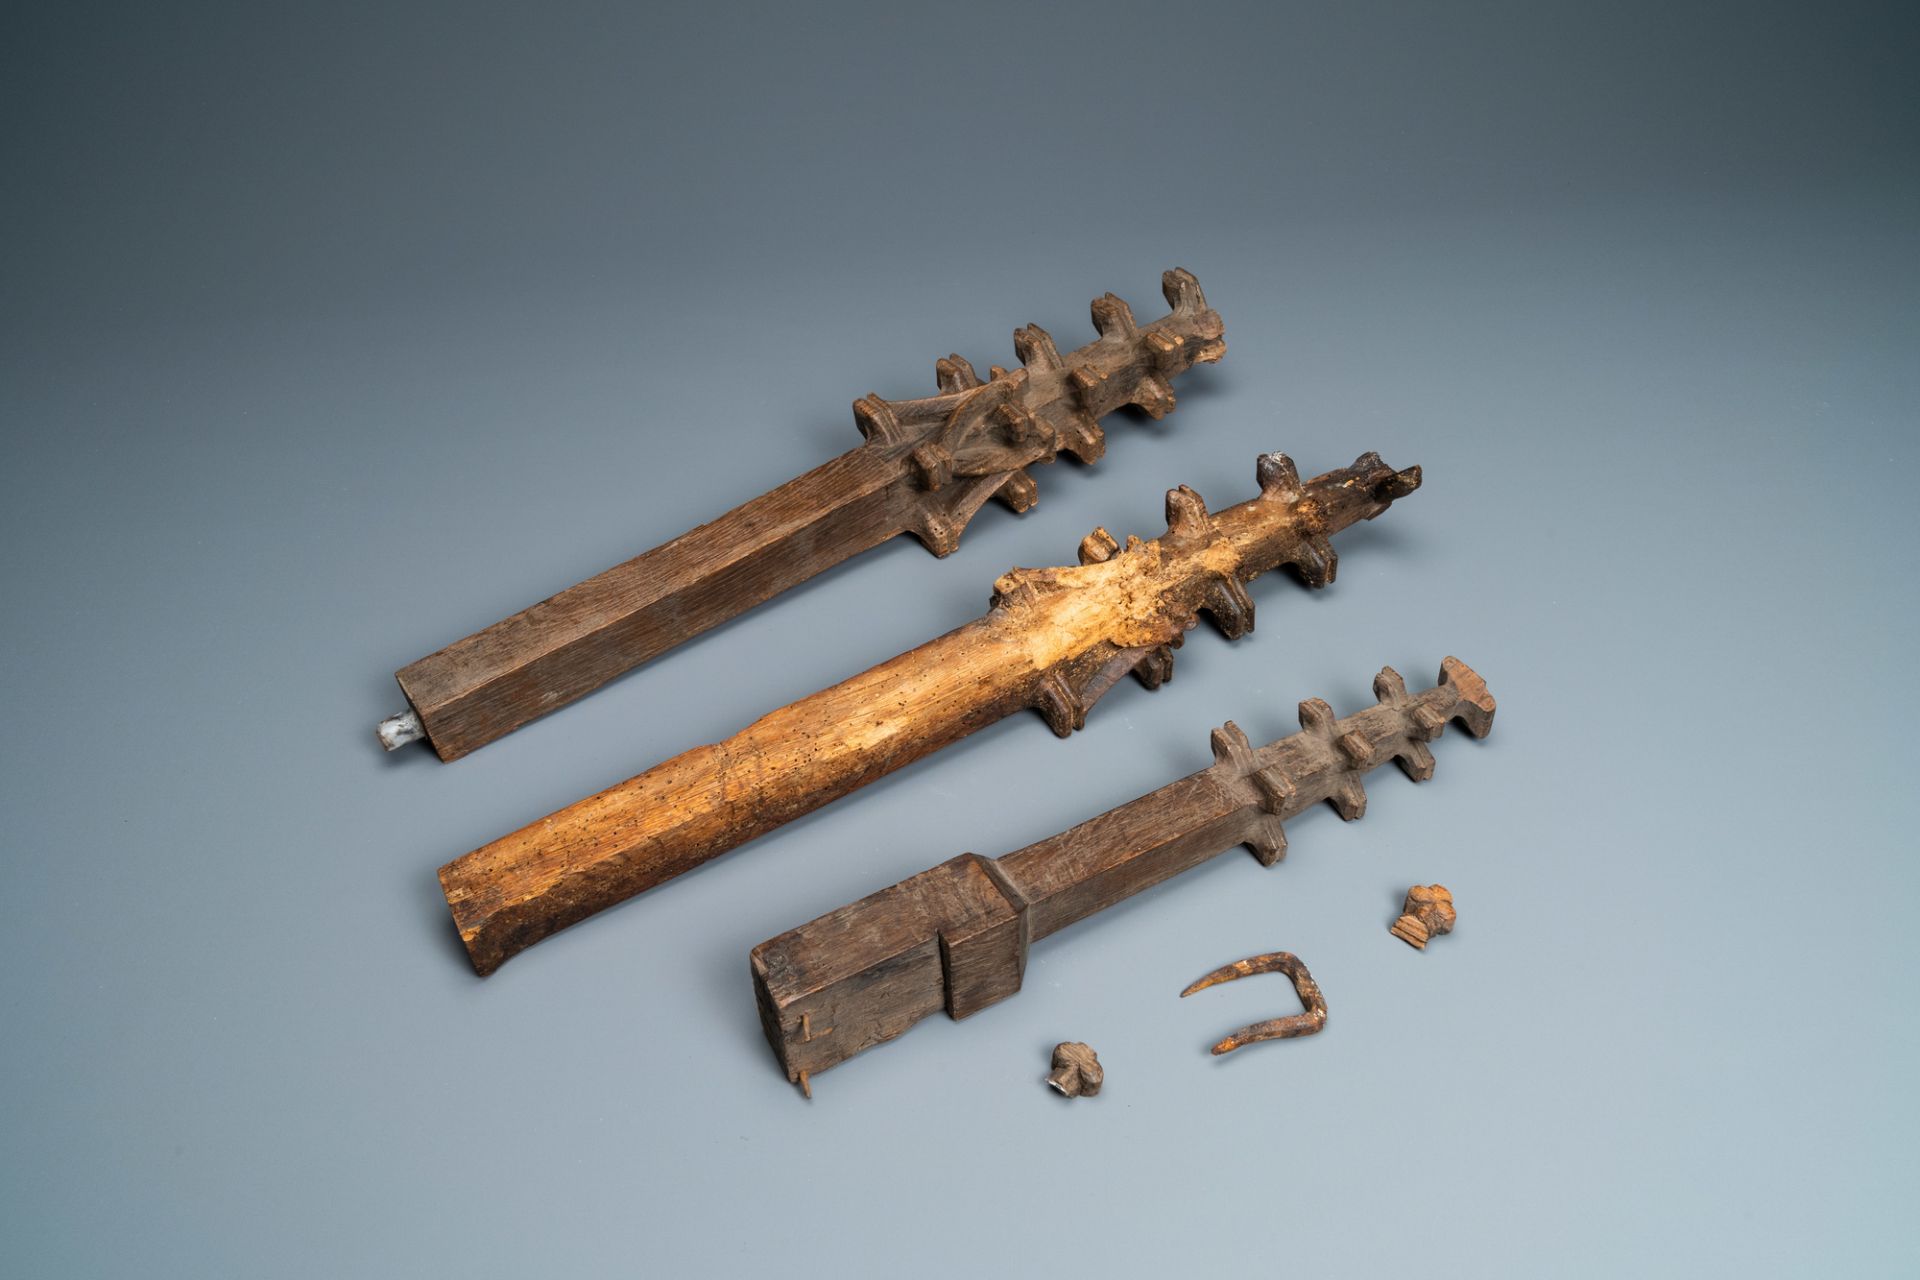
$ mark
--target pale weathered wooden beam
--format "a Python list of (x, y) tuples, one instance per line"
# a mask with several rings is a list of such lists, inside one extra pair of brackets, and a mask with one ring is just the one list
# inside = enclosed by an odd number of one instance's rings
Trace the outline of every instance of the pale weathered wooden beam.
[[(1375, 678), (1376, 705), (1339, 720), (1318, 698), (1299, 704), (1303, 731), (1256, 750), (1232, 721), (1212, 733), (1214, 765), (1009, 855), (991, 859), (967, 853), (760, 944), (750, 954), (753, 980), (764, 1029), (791, 1081), (809, 1078), (874, 1045), (891, 1039), (937, 1011), (959, 1019), (1019, 991), (1031, 943), (1243, 843), (1267, 866), (1285, 856), (1283, 822), (1317, 803), (1328, 802), (1347, 820), (1359, 818), (1366, 807), (1362, 775), (1391, 760), (1417, 782), (1433, 775), (1430, 743), (1453, 721), (1478, 738), (1490, 733), (1496, 705), (1480, 677), (1456, 658), (1448, 657), (1435, 687), (1413, 696), (1390, 667)], [(1255, 1026), (1222, 1041), (1217, 1054), (1249, 1040), (1308, 1030), (1307, 1022)]]
[(1167, 493), (1168, 531), (1158, 539), (1120, 544), (1100, 530), (1083, 542), (1079, 567), (1011, 571), (998, 580), (987, 615), (864, 673), (771, 713), (721, 743), (698, 747), (449, 863), (439, 872), (444, 892), (474, 966), (484, 975), (532, 942), (658, 884), (1023, 708), (1036, 708), (1060, 737), (1081, 726), (1093, 702), (1130, 670), (1154, 686), (1171, 670), (1171, 652), (1204, 611), (1232, 639), (1253, 626), (1253, 607), (1242, 584), (1268, 570), (1291, 565), (1310, 586), (1331, 582), (1336, 567), (1330, 536), (1357, 521), (1372, 519), (1420, 484), (1419, 468), (1395, 471), (1374, 454), (1303, 483), (1285, 455), (1269, 454), (1259, 461), (1260, 495), (1212, 516), (1195, 492), (1183, 487)]

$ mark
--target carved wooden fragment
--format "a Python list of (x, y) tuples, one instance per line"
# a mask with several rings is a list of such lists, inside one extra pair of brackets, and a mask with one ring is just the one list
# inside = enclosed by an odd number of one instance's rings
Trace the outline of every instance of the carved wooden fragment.
[(1223, 327), (1191, 272), (1175, 269), (1162, 277), (1170, 314), (1138, 326), (1127, 303), (1109, 293), (1091, 304), (1098, 340), (1065, 355), (1037, 325), (1014, 333), (1019, 368), (992, 368), (986, 381), (958, 354), (937, 361), (938, 395), (892, 402), (871, 394), (853, 403), (865, 444), (699, 527), (403, 668), (396, 675), (410, 709), (380, 725), (380, 739), (389, 749), (424, 736), (443, 760), (454, 760), (799, 583), (900, 533), (912, 533), (939, 557), (951, 553), (974, 513), (993, 495), (1020, 512), (1038, 500), (1028, 469), (1066, 452), (1089, 464), (1105, 452), (1100, 418), (1129, 403), (1158, 419), (1174, 408), (1173, 376), (1224, 355)]
[[(1080, 567), (1011, 571), (999, 580), (987, 615), (845, 682), (775, 711), (720, 744), (702, 745), (443, 866), (441, 883), (469, 956), (482, 975), (546, 935), (671, 878), (1016, 711), (1035, 707), (1061, 737), (1083, 724), (1089, 707), (1130, 670), (1151, 686), (1166, 678), (1175, 646), (1205, 611), (1231, 639), (1253, 626), (1253, 606), (1242, 584), (1268, 570), (1290, 564), (1311, 587), (1331, 582), (1336, 565), (1329, 537), (1352, 523), (1376, 517), (1420, 484), (1419, 468), (1395, 471), (1374, 454), (1304, 483), (1284, 454), (1259, 459), (1260, 495), (1212, 516), (1198, 495), (1184, 487), (1167, 494), (1168, 531), (1153, 542), (1130, 538), (1123, 549), (1101, 530), (1083, 542)], [(1018, 939), (981, 921), (956, 962), (949, 999), (994, 998), (1001, 967), (988, 953), (1013, 955)], [(959, 899), (993, 890), (958, 871), (929, 893)]]
[(1405, 896), (1402, 913), (1390, 927), (1390, 932), (1414, 948), (1423, 950), (1432, 938), (1452, 931), (1456, 921), (1456, 913), (1451, 895), (1445, 886), (1436, 884), (1428, 886), (1411, 886)]
[(1415, 782), (1431, 777), (1435, 763), (1427, 745), (1453, 720), (1477, 738), (1490, 732), (1496, 704), (1478, 674), (1449, 656), (1435, 687), (1414, 696), (1390, 667), (1375, 677), (1376, 705), (1340, 720), (1317, 698), (1299, 704), (1302, 732), (1256, 749), (1232, 722), (1213, 732), (1214, 765), (1054, 836), (997, 859), (967, 853), (758, 945), (750, 958), (763, 1027), (791, 1081), (827, 1069), (941, 1011), (961, 1018), (1019, 991), (1030, 944), (1241, 843), (1269, 866), (1286, 853), (1283, 821), (1324, 800), (1350, 821), (1366, 809), (1362, 775), (1392, 759)]
[(1094, 1049), (1082, 1042), (1062, 1042), (1056, 1046), (1052, 1054), (1050, 1074), (1045, 1078), (1048, 1085), (1068, 1098), (1097, 1096), (1104, 1082), (1104, 1073)]

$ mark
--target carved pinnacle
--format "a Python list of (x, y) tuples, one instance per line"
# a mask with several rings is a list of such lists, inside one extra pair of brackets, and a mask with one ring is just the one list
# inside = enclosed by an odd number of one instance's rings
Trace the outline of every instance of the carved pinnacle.
[[(1289, 978), (1303, 1007), (1303, 1013), (1259, 1021), (1228, 1033), (1211, 1048), (1211, 1054), (1219, 1056), (1255, 1042), (1313, 1035), (1325, 1028), (1328, 1012), (1324, 995), (1303, 962), (1291, 953), (1282, 951), (1261, 954), (1222, 966), (1192, 983), (1180, 993), (1182, 999), (1214, 985), (1261, 973), (1281, 973)], [(810, 1092), (803, 1081), (803, 1090)]]

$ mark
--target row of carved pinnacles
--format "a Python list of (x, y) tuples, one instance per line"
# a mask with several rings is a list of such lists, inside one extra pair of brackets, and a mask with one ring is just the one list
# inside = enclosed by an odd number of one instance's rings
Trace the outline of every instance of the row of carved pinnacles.
[[(1231, 572), (1198, 570), (1203, 579), (1196, 613), (1205, 612), (1227, 639), (1234, 640), (1251, 631), (1255, 624), (1255, 605), (1240, 578)], [(1084, 726), (1088, 710), (1106, 690), (1076, 689), (1060, 671), (1052, 671), (1041, 679), (1033, 703), (1057, 736), (1065, 737)], [(1161, 541), (1177, 547), (1194, 545), (1214, 537), (1213, 522), (1202, 496), (1184, 484), (1166, 494), (1167, 531)], [(1325, 534), (1307, 531), (1299, 539), (1287, 564), (1307, 587), (1318, 590), (1336, 579), (1338, 557)], [(1304, 496), (1296, 465), (1285, 453), (1262, 454), (1255, 465), (1261, 501), (1296, 503)], [(1130, 672), (1149, 690), (1157, 689), (1174, 674), (1174, 649), (1182, 646), (1184, 635), (1176, 635), (1169, 643), (1142, 648)], [(1078, 558), (1081, 565), (1102, 563), (1145, 545), (1138, 536), (1129, 536), (1124, 547), (1103, 527), (1097, 527), (1079, 543)], [(1382, 462), (1375, 453), (1356, 460), (1356, 469)], [(997, 594), (995, 605), (1005, 598)]]
[[(1299, 781), (1280, 765), (1261, 766), (1256, 751), (1234, 721), (1212, 731), (1210, 743), (1217, 771), (1226, 780), (1246, 779), (1258, 795), (1263, 817), (1245, 841), (1263, 865), (1272, 865), (1285, 856), (1287, 844), (1283, 821), (1299, 812)], [(1328, 748), (1320, 757), (1333, 763), (1344, 762), (1325, 799), (1345, 822), (1363, 817), (1368, 801), (1362, 777), (1379, 763), (1380, 745), (1352, 726), (1344, 727), (1325, 700), (1313, 697), (1298, 704), (1301, 737), (1312, 737)], [(1393, 758), (1410, 779), (1420, 783), (1434, 776), (1434, 757), (1426, 744), (1441, 735), (1450, 714), (1432, 702), (1409, 695), (1402, 677), (1389, 666), (1376, 676), (1372, 687), (1378, 703), (1400, 710), (1406, 730)]]
[(933, 493), (957, 478), (1007, 474), (999, 495), (1018, 511), (1031, 506), (1037, 495), (1032, 479), (1021, 468), (1064, 451), (1090, 464), (1104, 454), (1100, 416), (1131, 402), (1157, 420), (1173, 409), (1176, 400), (1169, 379), (1197, 362), (1216, 361), (1224, 351), (1218, 316), (1209, 310), (1196, 278), (1182, 269), (1163, 276), (1163, 291), (1172, 310), (1167, 320), (1142, 332), (1127, 302), (1108, 292), (1089, 308), (1099, 339), (1063, 357), (1049, 333), (1033, 324), (1015, 331), (1013, 344), (1022, 367), (1011, 371), (995, 364), (984, 382), (969, 361), (954, 353), (936, 362), (937, 397), (889, 402), (873, 393), (854, 402), (855, 422), (869, 443), (885, 447), (913, 444), (908, 460), (918, 486)]

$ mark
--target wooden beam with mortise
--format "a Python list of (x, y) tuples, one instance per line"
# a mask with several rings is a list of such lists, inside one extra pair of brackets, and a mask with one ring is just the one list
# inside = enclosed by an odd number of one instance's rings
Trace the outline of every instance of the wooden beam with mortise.
[[(1448, 657), (1434, 687), (1414, 696), (1390, 667), (1375, 677), (1376, 705), (1337, 720), (1318, 698), (1300, 703), (1301, 732), (1256, 749), (1232, 722), (1213, 732), (1214, 765), (1019, 851), (995, 859), (967, 853), (760, 944), (750, 953), (752, 976), (763, 1027), (789, 1079), (800, 1083), (938, 1012), (961, 1019), (1020, 990), (1030, 944), (1243, 843), (1267, 866), (1285, 855), (1284, 821), (1323, 801), (1351, 821), (1365, 812), (1364, 774), (1392, 760), (1416, 782), (1431, 778), (1434, 759), (1427, 745), (1454, 721), (1478, 738), (1491, 731), (1496, 704), (1479, 676), (1456, 658)], [(1267, 1033), (1301, 1033), (1262, 1025), (1222, 1042), (1216, 1053)]]
[(469, 956), (482, 975), (543, 937), (654, 886), (1024, 708), (1035, 708), (1061, 737), (1083, 724), (1090, 707), (1130, 670), (1150, 686), (1168, 678), (1173, 648), (1206, 612), (1231, 636), (1253, 626), (1253, 608), (1240, 584), (1283, 565), (1300, 566), (1309, 585), (1331, 582), (1335, 565), (1329, 537), (1353, 523), (1374, 518), (1420, 485), (1420, 469), (1394, 470), (1373, 453), (1303, 484), (1289, 461), (1276, 453), (1260, 460), (1260, 495), (1214, 515), (1190, 488), (1168, 492), (1168, 531), (1153, 541), (1087, 538), (1078, 567), (1010, 571), (998, 580), (988, 614), (860, 675), (772, 712), (722, 742), (697, 747), (454, 860), (440, 870), (442, 887)]

